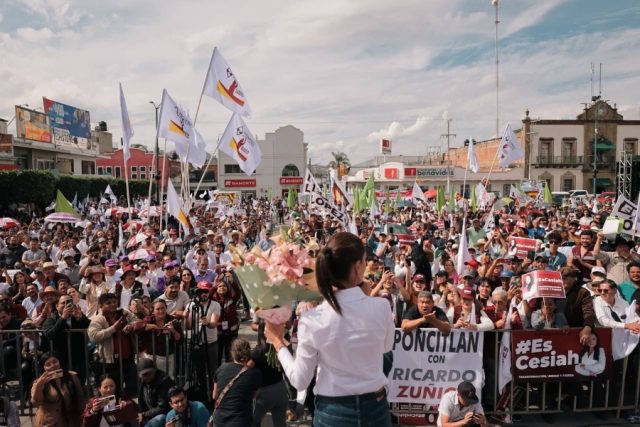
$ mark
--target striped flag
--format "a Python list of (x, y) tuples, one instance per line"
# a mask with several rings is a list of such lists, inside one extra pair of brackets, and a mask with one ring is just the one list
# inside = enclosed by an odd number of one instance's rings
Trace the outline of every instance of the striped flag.
[(216, 46), (213, 52), (208, 71), (206, 76), (202, 94), (206, 95), (215, 99), (223, 105), (238, 114), (247, 117), (251, 117), (251, 109), (247, 101), (244, 93), (235, 75)]
[(166, 196), (167, 212), (176, 218), (180, 222), (184, 229), (185, 235), (190, 235), (190, 228), (191, 224), (188, 215), (183, 211), (183, 206), (171, 180), (167, 180), (167, 194)]

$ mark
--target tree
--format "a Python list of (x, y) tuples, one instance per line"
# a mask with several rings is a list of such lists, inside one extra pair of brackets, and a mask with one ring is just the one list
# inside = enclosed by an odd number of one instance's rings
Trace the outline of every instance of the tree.
[(334, 158), (329, 164), (329, 167), (336, 169), (338, 169), (340, 165), (344, 165), (348, 167), (352, 166), (351, 165), (350, 162), (346, 153), (339, 151), (337, 152), (333, 152), (331, 153)]

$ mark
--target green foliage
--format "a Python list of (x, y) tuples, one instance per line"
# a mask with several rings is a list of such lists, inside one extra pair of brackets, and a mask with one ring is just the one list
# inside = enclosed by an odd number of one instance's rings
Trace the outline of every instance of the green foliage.
[[(12, 203), (33, 203), (42, 208), (46, 207), (55, 199), (57, 189), (61, 190), (68, 200), (72, 200), (76, 192), (80, 200), (84, 199), (88, 193), (91, 198), (98, 198), (109, 184), (117, 196), (126, 197), (126, 185), (124, 180), (101, 176), (95, 177), (64, 175), (56, 176), (47, 171), (29, 170), (19, 170), (17, 171), (0, 171), (0, 206), (6, 206)], [(130, 194), (132, 198), (140, 195), (144, 197), (148, 196), (149, 180), (133, 180), (129, 182)], [(153, 190), (155, 193), (155, 182)]]

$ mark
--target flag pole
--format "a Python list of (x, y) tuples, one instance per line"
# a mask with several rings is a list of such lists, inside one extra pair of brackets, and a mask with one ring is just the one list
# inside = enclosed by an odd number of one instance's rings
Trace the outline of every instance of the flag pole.
[[(147, 205), (148, 209), (148, 212), (150, 212), (151, 204), (152, 186), (153, 184), (153, 177), (158, 173), (155, 169), (156, 151), (154, 150), (151, 163), (151, 173), (149, 181), (148, 201)], [(148, 215), (147, 220), (148, 221), (150, 217)]]
[(130, 200), (129, 182), (128, 177), (128, 162), (124, 155), (124, 149), (123, 151), (124, 172), (126, 188), (127, 206), (127, 207), (129, 211), (129, 217), (131, 217), (132, 216)]
[(198, 184), (195, 190), (194, 194), (197, 194), (202, 183), (206, 172), (208, 169), (213, 159), (216, 155), (218, 151), (221, 141), (221, 136), (219, 133), (217, 144), (207, 163), (205, 167), (205, 173), (202, 174)]
[[(163, 161), (162, 173), (160, 181), (160, 197), (158, 209), (162, 209), (162, 201), (164, 194), (164, 180), (170, 178), (166, 174), (167, 159), (166, 158), (166, 150), (167, 140), (165, 137), (164, 141), (163, 150), (164, 154)], [(165, 226), (168, 225), (168, 210), (165, 206), (164, 214), (165, 212)], [(162, 226), (162, 213), (159, 212), (160, 226)]]

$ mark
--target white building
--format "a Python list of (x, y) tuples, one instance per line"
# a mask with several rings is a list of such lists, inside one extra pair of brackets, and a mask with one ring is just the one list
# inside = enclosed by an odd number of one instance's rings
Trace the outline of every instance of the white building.
[[(526, 151), (525, 176), (535, 179), (548, 181), (552, 191), (567, 191), (575, 189), (584, 189), (591, 193), (594, 189), (594, 177), (596, 193), (615, 190), (618, 173), (618, 163), (626, 154), (630, 157), (639, 155), (638, 141), (640, 137), (640, 120), (625, 120), (617, 111), (616, 105), (611, 106), (606, 101), (599, 100), (585, 107), (584, 111), (573, 120), (564, 120), (530, 119), (528, 110), (523, 121), (523, 131)], [(598, 138), (594, 141), (597, 130)]]
[(237, 162), (221, 151), (218, 160), (219, 189), (226, 190), (241, 191), (244, 197), (266, 197), (271, 189), (272, 198), (277, 196), (285, 198), (290, 188), (294, 188), (299, 192), (303, 183), (307, 158), (307, 145), (304, 141), (304, 133), (293, 126), (287, 125), (278, 129), (274, 132), (265, 134), (265, 140), (257, 139), (258, 144), (262, 152), (262, 160), (255, 173), (249, 177), (241, 171)]

